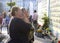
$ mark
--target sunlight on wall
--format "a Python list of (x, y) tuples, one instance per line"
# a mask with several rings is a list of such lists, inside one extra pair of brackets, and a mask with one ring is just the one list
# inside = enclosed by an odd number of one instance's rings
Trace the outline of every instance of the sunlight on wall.
[(42, 18), (44, 15), (45, 13), (46, 15), (48, 11), (46, 10), (48, 9), (47, 4), (47, 0), (46, 1), (44, 0), (43, 0), (39, 2), (38, 0), (38, 23), (41, 25), (43, 25), (44, 21), (43, 22)]
[[(60, 0), (50, 0), (50, 11), (51, 11), (51, 19), (52, 19), (52, 24), (53, 24), (53, 32), (55, 34), (55, 36), (57, 36), (58, 40), (60, 40)], [(56, 34), (57, 32), (58, 34)], [(58, 35), (58, 36), (57, 36)]]
[(29, 11), (31, 11), (29, 13), (31, 14), (29, 15), (33, 15), (33, 2), (30, 1)]

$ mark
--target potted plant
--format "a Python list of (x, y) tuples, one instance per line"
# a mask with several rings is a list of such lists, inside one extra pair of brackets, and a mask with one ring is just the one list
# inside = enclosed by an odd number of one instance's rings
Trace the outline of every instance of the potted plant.
[[(43, 31), (45, 34), (46, 31), (49, 32), (51, 31), (49, 27), (50, 21), (49, 17), (48, 17), (45, 13), (43, 18), (42, 18), (44, 21), (44, 23), (41, 29), (39, 28), (37, 31), (37, 33), (39, 33), (43, 34)], [(46, 34), (47, 34), (47, 33), (46, 32)]]
[(49, 18), (45, 13), (43, 18), (42, 18), (44, 21), (44, 23), (42, 27), (43, 30), (47, 28), (49, 28), (50, 20)]

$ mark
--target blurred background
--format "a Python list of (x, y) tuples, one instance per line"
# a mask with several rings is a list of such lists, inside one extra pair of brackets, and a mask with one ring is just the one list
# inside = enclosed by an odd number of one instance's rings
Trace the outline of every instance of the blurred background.
[[(60, 0), (0, 0), (0, 16), (2, 12), (5, 11), (8, 12), (12, 8), (12, 6), (18, 6), (18, 7), (23, 7), (26, 8), (29, 11), (29, 15), (33, 15), (33, 12), (35, 10), (37, 11), (37, 14), (38, 14), (38, 20), (37, 21), (38, 21), (38, 24), (43, 25), (44, 21), (41, 18), (44, 17), (44, 14), (46, 14), (50, 18), (50, 24), (49, 24), (49, 27), (52, 30), (52, 32), (54, 34), (54, 36), (56, 36), (60, 42)], [(13, 5), (9, 5), (9, 3), (13, 3)], [(40, 43), (39, 41), (38, 43)], [(6, 33), (3, 31), (3, 32)], [(4, 29), (3, 29), (4, 30)], [(6, 29), (5, 29), (6, 30)]]

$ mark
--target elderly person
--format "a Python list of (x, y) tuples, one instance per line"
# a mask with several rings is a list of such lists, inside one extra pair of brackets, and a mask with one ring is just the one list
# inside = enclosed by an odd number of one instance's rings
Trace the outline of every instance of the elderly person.
[(18, 7), (13, 7), (12, 10), (12, 15), (15, 15), (10, 24), (9, 29), (11, 40), (7, 43), (29, 43), (29, 38), (28, 38), (30, 30), (31, 25), (29, 25), (29, 21), (27, 22), (26, 22), (22, 19), (25, 18), (23, 14), (22, 16), (22, 12), (20, 8)]

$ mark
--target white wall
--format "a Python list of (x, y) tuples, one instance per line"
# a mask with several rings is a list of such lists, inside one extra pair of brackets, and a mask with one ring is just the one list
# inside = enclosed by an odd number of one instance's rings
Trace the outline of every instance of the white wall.
[(48, 10), (47, 5), (47, 0), (40, 0), (42, 1), (39, 0), (38, 3), (38, 23), (41, 25), (43, 25), (44, 21), (42, 19), (45, 13), (48, 15), (48, 13), (46, 12), (48, 12), (47, 8)]
[(53, 27), (53, 31), (54, 35), (58, 38), (59, 41), (60, 39), (60, 0), (50, 0), (50, 6), (51, 16)]
[(30, 1), (29, 5), (29, 9), (30, 13), (29, 11), (30, 15), (33, 15), (33, 3), (34, 2)]

